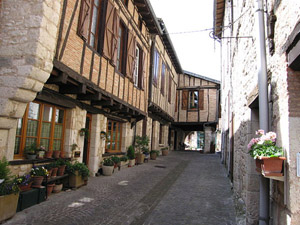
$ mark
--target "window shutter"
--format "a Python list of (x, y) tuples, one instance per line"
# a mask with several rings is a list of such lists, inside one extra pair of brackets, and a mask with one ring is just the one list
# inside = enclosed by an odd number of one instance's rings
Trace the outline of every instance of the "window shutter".
[(187, 110), (188, 102), (188, 92), (189, 94), (188, 90), (183, 90), (182, 93), (182, 110)]
[(82, 0), (81, 2), (81, 6), (79, 19), (78, 28), (78, 32), (79, 36), (81, 36), (85, 41), (88, 40), (89, 30), (90, 21), (91, 13), (91, 1), (93, 0)]
[[(116, 8), (114, 11), (113, 28), (112, 48), (112, 57), (111, 57), (113, 65), (116, 65), (117, 59), (118, 43), (119, 31), (120, 21), (120, 17), (119, 13)], [(122, 60), (124, 59), (119, 59)]]
[(128, 38), (127, 53), (127, 63), (126, 72), (127, 76), (131, 79), (133, 78), (133, 75), (135, 67), (135, 60), (136, 42), (134, 34), (130, 31), (128, 34)]
[(170, 71), (168, 71), (169, 75), (169, 89), (168, 98), (168, 102), (171, 103), (171, 99), (172, 87), (172, 77)]
[(145, 51), (142, 51), (143, 55), (142, 53), (142, 64), (141, 66), (142, 70), (140, 82), (142, 83), (140, 85), (141, 89), (144, 89), (144, 82), (146, 75), (146, 55)]
[(113, 4), (110, 0), (108, 1), (107, 2), (107, 9), (105, 23), (104, 41), (103, 50), (103, 54), (110, 59), (112, 59), (112, 43), (114, 32), (113, 28), (114, 24), (114, 13), (115, 9)]
[(203, 110), (204, 108), (204, 90), (199, 90), (199, 100), (198, 98), (199, 106), (199, 110)]

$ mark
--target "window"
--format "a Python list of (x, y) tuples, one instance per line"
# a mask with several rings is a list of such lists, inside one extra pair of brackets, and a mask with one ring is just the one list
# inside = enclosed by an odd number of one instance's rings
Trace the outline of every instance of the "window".
[(14, 153), (17, 158), (21, 158), (23, 155), (23, 151), (25, 147), (35, 144), (38, 146), (44, 146), (46, 150), (56, 150), (63, 151), (64, 122), (65, 110), (59, 107), (42, 103), (35, 102), (31, 102), (28, 106), (22, 119), (18, 120), (16, 135), (15, 146)]
[(168, 102), (171, 103), (171, 99), (172, 87), (172, 77), (170, 73), (169, 74), (169, 85), (168, 98)]
[(133, 78), (135, 87), (142, 88), (142, 79), (143, 67), (142, 69), (143, 63), (143, 53), (142, 49), (138, 46), (136, 46), (135, 59), (134, 77)]
[(143, 17), (139, 16), (138, 23), (138, 27), (140, 31), (142, 31), (143, 21), (142, 22), (142, 18)]
[(192, 91), (184, 90), (182, 92), (182, 110), (192, 109), (193, 110), (197, 109), (202, 110), (204, 109), (204, 90), (196, 90)]
[(106, 152), (120, 152), (121, 150), (121, 146), (122, 128), (122, 123), (116, 121), (108, 120), (107, 123), (107, 135), (106, 144), (105, 148)]
[(161, 92), (163, 96), (165, 92), (165, 73), (166, 67), (164, 62), (162, 62), (161, 77)]
[(102, 0), (82, 0), (81, 3), (81, 9), (79, 18), (78, 29), (78, 34), (92, 47), (96, 49), (97, 49), (98, 45), (99, 36), (100, 16)]
[(159, 63), (159, 61), (160, 57), (158, 52), (156, 48), (154, 51), (153, 68), (153, 82), (156, 86), (158, 82)]
[(197, 109), (198, 107), (198, 99), (199, 101), (198, 95), (198, 91), (190, 91), (189, 94), (189, 108), (192, 109)]
[(123, 74), (125, 74), (125, 62), (126, 58), (125, 49), (126, 33), (126, 28), (124, 24), (120, 21), (119, 29), (118, 32), (117, 49), (117, 54), (116, 69)]

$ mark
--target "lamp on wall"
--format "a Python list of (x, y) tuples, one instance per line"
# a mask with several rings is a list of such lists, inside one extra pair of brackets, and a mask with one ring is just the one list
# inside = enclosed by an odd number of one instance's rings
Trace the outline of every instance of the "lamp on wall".
[(103, 139), (107, 138), (106, 137), (106, 132), (105, 131), (101, 131), (100, 133), (100, 137)]

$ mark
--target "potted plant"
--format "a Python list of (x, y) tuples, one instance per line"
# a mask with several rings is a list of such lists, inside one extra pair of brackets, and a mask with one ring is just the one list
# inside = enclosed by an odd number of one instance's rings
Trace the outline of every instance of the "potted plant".
[(24, 151), (26, 154), (27, 159), (36, 159), (37, 155), (36, 154), (37, 148), (35, 143), (34, 143), (29, 146), (25, 147)]
[(43, 167), (38, 167), (34, 166), (31, 170), (31, 172), (30, 172), (33, 182), (32, 187), (40, 188), (43, 181), (44, 177), (48, 175), (48, 173), (47, 169), (42, 166)]
[(165, 148), (161, 148), (162, 154), (162, 156), (167, 156), (169, 152), (168, 148), (169, 149), (168, 147), (163, 147)]
[(151, 150), (150, 152), (150, 156), (151, 160), (156, 160), (157, 157), (159, 153), (159, 151), (155, 150)]
[(25, 174), (25, 175), (17, 177), (16, 182), (17, 180), (18, 188), (19, 186), (20, 191), (26, 191), (31, 189), (32, 181), (30, 174)]
[(117, 171), (119, 169), (120, 171), (121, 162), (120, 158), (116, 156), (112, 156), (111, 159), (114, 163), (114, 171)]
[(52, 156), (53, 152), (48, 149), (45, 153), (45, 157), (48, 158), (52, 158)]
[(51, 192), (55, 193), (59, 193), (62, 189), (63, 187), (63, 183), (61, 181), (57, 181), (55, 184), (54, 188), (53, 186), (53, 191)]
[(125, 155), (121, 157), (120, 159), (121, 163), (121, 167), (122, 166), (128, 165), (128, 156)]
[(128, 159), (129, 157), (129, 162), (128, 167), (131, 167), (135, 165), (135, 151), (133, 146), (132, 145), (128, 147), (127, 154)]
[(103, 160), (102, 169), (103, 175), (107, 176), (111, 176), (114, 170), (114, 160), (113, 162), (112, 158), (106, 158)]
[(57, 176), (63, 176), (65, 171), (66, 166), (66, 162), (65, 160), (60, 158), (60, 160), (59, 158), (56, 162), (56, 166), (58, 167), (57, 173)]
[(256, 158), (256, 165), (259, 172), (261, 171), (265, 174), (263, 175), (276, 176), (282, 176), (283, 161), (286, 159), (283, 155), (283, 151), (281, 147), (276, 146), (276, 133), (272, 132), (264, 133), (264, 130), (259, 130), (255, 133), (260, 137), (251, 139), (251, 140), (248, 145), (249, 153), (255, 160)]
[(46, 150), (44, 146), (39, 146), (41, 147), (37, 148), (37, 152), (36, 150), (37, 153), (37, 157), (40, 159), (43, 159), (45, 155), (45, 152)]
[(137, 163), (140, 164), (144, 163), (145, 155), (142, 153), (148, 149), (149, 139), (147, 136), (136, 136), (135, 145), (135, 149), (137, 150), (136, 155), (137, 159)]
[(61, 151), (59, 150), (54, 150), (53, 153), (53, 158), (58, 159), (60, 156)]
[(90, 172), (88, 168), (84, 163), (80, 163), (76, 161), (73, 165), (70, 161), (66, 161), (66, 169), (69, 174), (69, 186), (73, 188), (77, 188), (83, 185), (84, 185), (84, 180), (88, 177)]
[(0, 214), (0, 223), (3, 221), (8, 219), (15, 215), (17, 207), (17, 205), (19, 197), (19, 189), (18, 187), (16, 178), (13, 177), (9, 174), (11, 173), (8, 166), (9, 164), (5, 157), (4, 156), (0, 162)]

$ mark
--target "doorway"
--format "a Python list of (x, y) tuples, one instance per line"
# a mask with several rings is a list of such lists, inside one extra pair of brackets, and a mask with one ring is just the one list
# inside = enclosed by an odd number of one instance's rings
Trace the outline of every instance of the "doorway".
[(85, 128), (88, 129), (88, 136), (87, 134), (84, 138), (83, 157), (83, 163), (88, 166), (89, 160), (90, 144), (91, 125), (92, 119), (92, 114), (90, 114), (88, 113), (86, 117), (86, 123)]

